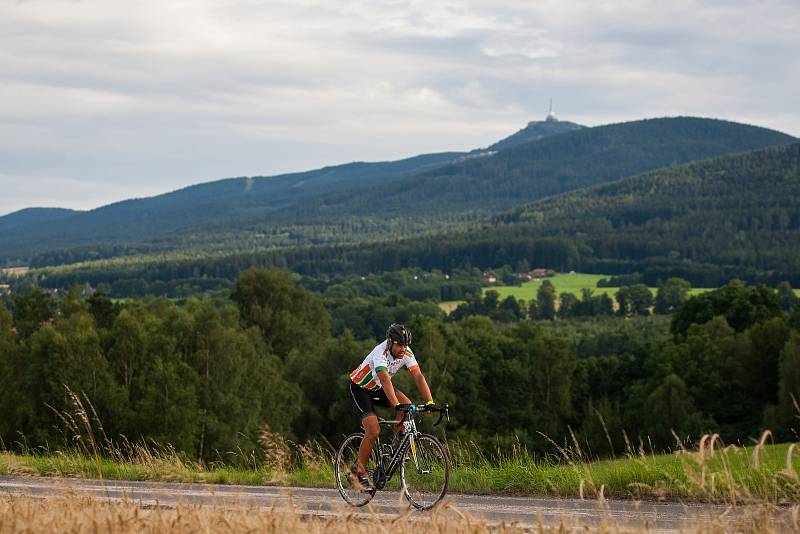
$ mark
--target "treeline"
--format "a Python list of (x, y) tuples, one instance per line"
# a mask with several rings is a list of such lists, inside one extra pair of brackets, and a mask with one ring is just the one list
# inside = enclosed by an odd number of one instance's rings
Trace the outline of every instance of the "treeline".
[[(594, 454), (622, 452), (625, 437), (663, 449), (674, 445), (673, 431), (684, 440), (708, 431), (719, 432), (727, 442), (745, 441), (769, 426), (778, 439), (789, 439), (797, 427), (793, 401), (800, 396), (800, 308), (793, 293), (735, 282), (689, 299), (667, 316), (524, 319), (507, 324), (479, 315), (449, 321), (436, 307), (398, 297), (361, 297), (322, 304), (325, 299), (293, 284), (288, 273), (254, 268), (242, 274), (227, 298), (171, 302), (163, 299), (116, 302), (99, 293), (82, 299), (77, 288), (56, 299), (40, 289), (16, 295), (0, 311), (0, 436), (7, 447), (71, 443), (59, 414), (71, 409), (65, 387), (90, 399), (111, 440), (151, 439), (172, 443), (188, 457), (225, 461), (230, 450), (253, 450), (263, 424), (294, 439), (325, 438), (334, 444), (359, 424), (347, 392), (347, 375), (382, 337), (387, 322), (403, 320), (414, 330), (414, 348), (438, 402), (451, 404), (453, 420), (446, 437), (469, 439), (490, 450), (519, 440), (535, 452), (553, 452), (549, 439), (563, 444), (572, 430)], [(417, 397), (408, 376), (399, 374), (395, 385)]]
[[(64, 289), (78, 283), (101, 288), (114, 298), (171, 297), (201, 296), (207, 292), (231, 288), (240, 273), (249, 268), (260, 267), (286, 269), (289, 265), (301, 275), (304, 287), (318, 290), (346, 279), (359, 280), (363, 276), (391, 277), (404, 272), (448, 273), (493, 271), (504, 285), (514, 285), (519, 283), (509, 265), (546, 266), (561, 272), (574, 271), (612, 275), (602, 286), (611, 287), (641, 283), (655, 287), (668, 278), (683, 278), (696, 287), (717, 287), (736, 277), (750, 284), (764, 284), (775, 288), (783, 280), (800, 287), (800, 275), (775, 270), (767, 271), (754, 268), (726, 266), (680, 260), (645, 260), (641, 261), (593, 260), (581, 258), (582, 247), (569, 238), (512, 238), (497, 242), (475, 235), (441, 242), (423, 255), (414, 246), (402, 241), (392, 247), (375, 244), (368, 247), (318, 247), (225, 257), (172, 260), (134, 260), (123, 263), (103, 263), (77, 268), (51, 268), (34, 272), (28, 277), (7, 279), (16, 291), (33, 284), (48, 288)], [(425, 298), (444, 300), (463, 300), (470, 287), (456, 288), (459, 281), (446, 284), (454, 289), (424, 289)], [(786, 255), (792, 255), (794, 249), (786, 248)], [(409, 295), (417, 290), (408, 287)]]

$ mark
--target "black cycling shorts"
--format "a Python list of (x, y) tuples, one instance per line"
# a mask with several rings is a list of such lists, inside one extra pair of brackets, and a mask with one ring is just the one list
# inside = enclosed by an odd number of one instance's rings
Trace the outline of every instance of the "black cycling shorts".
[(371, 415), (375, 415), (374, 406), (376, 405), (388, 408), (393, 408), (385, 392), (382, 388), (378, 390), (374, 391), (362, 388), (351, 381), (350, 384), (350, 391), (351, 397), (362, 418)]

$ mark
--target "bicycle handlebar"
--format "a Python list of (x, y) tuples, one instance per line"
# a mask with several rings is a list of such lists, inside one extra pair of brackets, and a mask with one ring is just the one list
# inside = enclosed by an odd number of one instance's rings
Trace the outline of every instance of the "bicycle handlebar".
[(446, 416), (449, 423), (449, 405), (447, 404), (441, 407), (433, 405), (411, 405), (407, 408), (400, 410), (409, 413), (439, 413), (439, 417), (434, 425), (437, 426), (441, 423), (442, 419)]
[(450, 420), (449, 417), (449, 406), (450, 405), (446, 404), (442, 407), (436, 407), (432, 409), (428, 409), (425, 411), (434, 412), (439, 412), (439, 416), (434, 426), (438, 426), (441, 422), (443, 417), (446, 416), (448, 424)]

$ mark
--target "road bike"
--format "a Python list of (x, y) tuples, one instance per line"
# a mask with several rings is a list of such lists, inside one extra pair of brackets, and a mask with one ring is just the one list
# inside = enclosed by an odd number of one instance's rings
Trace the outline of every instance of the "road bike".
[(354, 506), (363, 506), (370, 501), (378, 490), (384, 489), (399, 467), (399, 485), (410, 504), (419, 510), (428, 510), (437, 504), (445, 495), (448, 489), (450, 470), (450, 461), (445, 447), (435, 436), (418, 431), (414, 415), (426, 413), (438, 413), (439, 417), (434, 426), (439, 426), (444, 416), (449, 422), (449, 406), (433, 407), (422, 405), (417, 406), (411, 405), (404, 413), (401, 421), (379, 420), (384, 425), (403, 425), (403, 437), (396, 451), (388, 444), (381, 444), (380, 435), (374, 445), (366, 470), (374, 489), (368, 492), (363, 489), (351, 472), (351, 467), (357, 464), (359, 446), (364, 436), (363, 432), (354, 433), (346, 437), (337, 452), (334, 468), (334, 473), (338, 490), (346, 502)]

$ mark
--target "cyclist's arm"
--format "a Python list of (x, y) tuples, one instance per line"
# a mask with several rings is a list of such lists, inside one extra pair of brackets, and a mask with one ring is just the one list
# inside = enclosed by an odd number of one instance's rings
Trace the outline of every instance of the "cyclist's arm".
[(433, 401), (431, 393), (428, 385), (426, 380), (424, 376), (417, 365), (414, 371), (413, 367), (411, 371), (413, 380), (419, 392), (426, 402), (431, 402)]
[(379, 376), (380, 383), (391, 405), (395, 406), (399, 403), (388, 371), (381, 370), (377, 371), (378, 378)]

